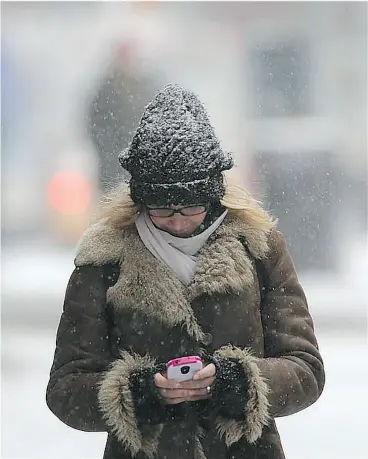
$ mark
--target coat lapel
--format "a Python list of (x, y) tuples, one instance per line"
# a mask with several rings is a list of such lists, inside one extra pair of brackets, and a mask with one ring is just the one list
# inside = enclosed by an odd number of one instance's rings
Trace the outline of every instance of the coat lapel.
[[(107, 299), (117, 309), (126, 308), (140, 312), (149, 319), (156, 319), (170, 327), (181, 325), (185, 327), (189, 336), (199, 342), (205, 342), (205, 335), (196, 320), (191, 304), (195, 298), (203, 294), (212, 295), (217, 293), (238, 295), (252, 285), (254, 278), (254, 270), (248, 252), (256, 258), (264, 258), (268, 249), (266, 232), (249, 228), (245, 223), (227, 217), (223, 224), (210, 238), (199, 253), (196, 272), (189, 286), (184, 286), (168, 267), (154, 257), (146, 248), (133, 227), (116, 234), (109, 228), (104, 229), (100, 224), (94, 228), (92, 227), (86, 232), (79, 245), (75, 262), (77, 266), (88, 263), (100, 265), (120, 260), (120, 275), (115, 285), (108, 290)], [(245, 250), (244, 244), (249, 248)]]
[(219, 228), (219, 229), (200, 251), (195, 274), (191, 283), (188, 287), (188, 293), (191, 300), (202, 294), (232, 294), (237, 295), (251, 286), (254, 279), (252, 263), (243, 244), (241, 234), (240, 227), (228, 223)]
[(108, 290), (107, 298), (117, 309), (126, 308), (137, 310), (148, 318), (155, 318), (169, 327), (173, 327), (180, 324), (186, 327), (189, 335), (197, 341), (202, 341), (204, 334), (197, 322), (187, 297), (185, 288), (178, 278), (162, 263), (149, 252), (136, 234), (131, 233), (127, 238), (121, 263), (121, 270), (119, 278), (115, 285)]

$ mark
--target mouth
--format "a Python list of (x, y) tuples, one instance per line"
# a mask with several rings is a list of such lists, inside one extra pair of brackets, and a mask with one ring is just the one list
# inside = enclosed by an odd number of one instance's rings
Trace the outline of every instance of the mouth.
[(189, 233), (186, 231), (173, 231), (173, 234), (180, 235), (185, 235)]
[(174, 236), (182, 237), (186, 237), (190, 236), (191, 233), (186, 230), (165, 230), (169, 233)]

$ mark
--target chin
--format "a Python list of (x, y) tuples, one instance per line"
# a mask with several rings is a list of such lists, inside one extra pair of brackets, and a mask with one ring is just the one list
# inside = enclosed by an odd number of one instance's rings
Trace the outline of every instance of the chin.
[(166, 231), (172, 235), (178, 237), (190, 237), (193, 233), (193, 231), (175, 231), (167, 229)]

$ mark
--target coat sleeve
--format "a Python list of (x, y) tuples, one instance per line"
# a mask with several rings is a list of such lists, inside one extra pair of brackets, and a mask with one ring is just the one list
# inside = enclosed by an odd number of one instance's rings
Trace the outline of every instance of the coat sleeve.
[[(154, 364), (150, 358), (123, 351), (118, 359), (112, 359), (109, 344), (109, 322), (106, 311), (106, 293), (109, 283), (103, 267), (87, 265), (76, 268), (70, 278), (66, 292), (63, 310), (57, 333), (55, 354), (46, 393), (46, 402), (51, 411), (64, 423), (73, 428), (84, 431), (107, 431), (113, 433), (133, 455), (142, 450), (150, 457), (156, 449), (158, 438), (161, 428), (160, 424), (152, 425), (138, 425), (134, 403), (135, 395), (132, 391), (131, 375), (144, 369), (148, 375)], [(150, 406), (152, 399), (146, 399), (146, 407)], [(157, 413), (155, 422), (158, 424), (160, 415)], [(156, 400), (155, 407), (159, 406)]]
[(76, 429), (86, 431), (107, 431), (107, 426), (99, 407), (98, 396), (98, 389), (102, 374), (107, 368), (110, 362), (110, 355), (108, 343), (108, 329), (104, 306), (106, 295), (106, 290), (103, 278), (103, 269), (90, 266), (85, 266), (74, 270), (71, 276), (67, 287), (63, 309), (57, 333), (54, 357), (46, 393), (46, 401), (49, 408), (62, 422)]
[[(219, 433), (225, 437), (226, 444), (230, 445), (244, 436), (252, 444), (261, 436), (263, 428), (272, 418), (290, 415), (308, 407), (318, 399), (324, 387), (325, 380), (324, 367), (315, 336), (313, 322), (309, 312), (306, 297), (297, 276), (295, 268), (282, 234), (274, 230), (269, 237), (269, 258), (264, 261), (267, 274), (266, 289), (261, 307), (261, 314), (264, 339), (264, 358), (253, 356), (252, 350), (228, 346), (221, 348), (215, 352), (215, 356), (238, 362), (243, 370), (242, 390), (237, 390), (238, 406), (243, 405), (243, 419), (231, 417), (234, 411), (229, 408), (228, 413), (218, 417), (217, 426)], [(237, 394), (232, 390), (232, 401)]]
[(314, 330), (313, 321), (309, 312), (306, 297), (297, 276), (295, 268), (283, 236), (280, 232), (274, 232), (270, 242), (274, 255), (271, 259), (268, 271), (269, 280), (262, 308), (262, 318), (264, 335), (265, 359), (256, 360), (258, 367), (269, 388), (268, 399), (270, 416), (275, 417), (287, 416), (299, 412), (314, 403), (322, 393), (325, 381), (324, 365), (319, 350)]

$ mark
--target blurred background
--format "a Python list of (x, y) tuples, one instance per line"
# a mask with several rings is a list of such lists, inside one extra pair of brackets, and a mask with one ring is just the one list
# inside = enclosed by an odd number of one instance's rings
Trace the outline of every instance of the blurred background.
[(288, 459), (363, 459), (366, 455), (363, 427), (367, 407), (367, 274), (367, 2), (1, 2), (1, 40), (2, 301), (2, 458), (101, 458), (106, 435), (82, 433), (62, 425), (45, 406), (45, 393), (66, 284), (72, 271), (76, 243), (87, 226), (99, 199), (109, 186), (125, 178), (116, 157), (128, 143), (145, 105), (162, 85), (174, 81), (195, 91), (206, 106), (224, 148), (234, 152), (236, 167), (232, 173), (263, 202), (279, 220), (307, 295), (327, 373), (326, 391), (316, 404), (297, 415), (277, 420)]

